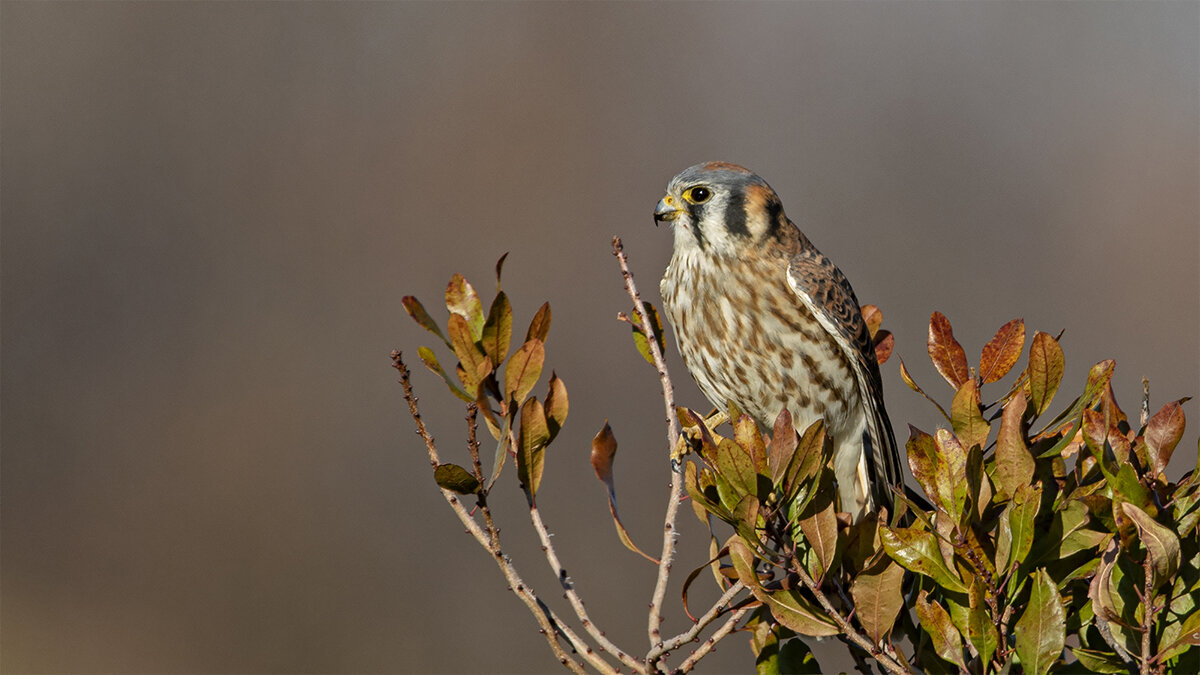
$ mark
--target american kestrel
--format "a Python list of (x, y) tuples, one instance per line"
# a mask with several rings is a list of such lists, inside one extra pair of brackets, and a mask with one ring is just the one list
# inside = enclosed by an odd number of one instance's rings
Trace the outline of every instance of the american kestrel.
[(674, 328), (677, 345), (690, 372), (709, 402), (723, 411), (730, 400), (767, 430), (785, 406), (800, 431), (822, 417), (833, 440), (839, 508), (858, 520), (868, 511), (892, 504), (891, 487), (902, 485), (900, 462), (893, 431), (884, 407), (881, 377), (871, 339), (854, 292), (841, 271), (786, 217), (779, 197), (761, 177), (740, 166), (719, 161), (693, 166), (674, 177), (654, 213), (656, 223), (669, 222), (674, 228), (674, 252), (660, 285), (665, 311)]

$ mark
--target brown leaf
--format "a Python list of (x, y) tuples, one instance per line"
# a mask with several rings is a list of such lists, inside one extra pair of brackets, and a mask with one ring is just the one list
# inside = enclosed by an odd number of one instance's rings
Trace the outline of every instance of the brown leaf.
[(930, 637), (935, 650), (940, 657), (958, 666), (965, 672), (966, 666), (963, 657), (963, 645), (961, 636), (953, 624), (947, 611), (936, 601), (927, 600), (928, 591), (921, 589), (914, 606), (920, 625)]
[(483, 327), (480, 340), (485, 352), (491, 359), (494, 364), (501, 364), (507, 356), (510, 347), (512, 330), (512, 315), (511, 306), (505, 293), (499, 292), (493, 302), (486, 321)]
[(869, 637), (877, 645), (888, 636), (903, 604), (903, 598), (901, 590), (905, 570), (889, 558), (884, 557), (869, 569), (862, 572), (853, 580), (850, 591), (855, 604), (855, 613)]
[(1164, 405), (1157, 413), (1148, 420), (1144, 434), (1145, 441), (1150, 450), (1149, 454), (1155, 473), (1160, 474), (1164, 473), (1172, 455), (1174, 449), (1183, 435), (1185, 427), (1185, 416), (1180, 404), (1189, 399), (1182, 399)]
[(449, 341), (443, 334), (437, 324), (428, 313), (418, 299), (410, 295), (402, 297), (402, 304), (407, 313), (421, 326), (439, 337), (449, 347), (453, 348)]
[(518, 478), (529, 492), (531, 499), (535, 499), (542, 478), (544, 465), (544, 451), (550, 437), (546, 424), (546, 418), (544, 408), (537, 398), (533, 396), (521, 406), (518, 451)]
[(1025, 327), (1023, 319), (1018, 318), (1010, 321), (1000, 328), (991, 340), (982, 349), (979, 371), (983, 383), (992, 383), (1004, 377), (1016, 363), (1024, 347)]
[(546, 419), (551, 441), (555, 438), (565, 423), (568, 413), (569, 405), (566, 387), (553, 371), (548, 385), (549, 389), (546, 399), (545, 406)]
[(545, 302), (535, 314), (527, 331), (526, 342), (535, 339), (545, 343), (547, 339), (551, 321), (551, 311), (549, 302)]
[(798, 438), (792, 422), (791, 413), (784, 407), (775, 420), (773, 432), (768, 454), (768, 463), (770, 467), (772, 482), (777, 485), (784, 476), (798, 445)]
[(472, 341), (480, 340), (485, 319), (482, 304), (475, 290), (469, 282), (460, 274), (455, 274), (447, 286), (445, 297), (447, 309), (454, 315), (458, 315), (465, 319), (469, 328)]
[(935, 311), (931, 317), (927, 342), (928, 353), (936, 369), (955, 391), (970, 377), (964, 349), (954, 338), (950, 322), (943, 314)]
[(471, 330), (467, 320), (457, 314), (451, 314), (448, 323), (448, 330), (453, 348), (462, 368), (459, 375), (466, 392), (473, 399), (478, 393), (479, 387), (485, 377), (491, 370), (491, 360), (480, 351), (471, 335)]
[(619, 517), (616, 501), (613, 468), (617, 446), (617, 442), (607, 419), (604, 426), (593, 438), (590, 461), (597, 476), (608, 488), (610, 512), (620, 541), (630, 550), (642, 556), (656, 565), (660, 562), (655, 558), (647, 554), (635, 545)]
[(510, 403), (519, 405), (533, 388), (541, 374), (545, 357), (545, 351), (543, 343), (537, 339), (532, 339), (527, 342), (511, 356), (505, 369), (505, 397)]
[(865, 304), (860, 309), (871, 337), (874, 338), (881, 326), (882, 322), (882, 314), (877, 306), (870, 304)]
[(876, 336), (874, 347), (876, 357), (878, 365), (882, 365), (889, 359), (894, 347), (894, 337), (891, 332), (882, 329)]
[(759, 431), (756, 422), (747, 415), (742, 415), (734, 425), (736, 442), (745, 450), (752, 460), (753, 470), (760, 475), (770, 473), (767, 464), (766, 450), (762, 435)]
[(495, 266), (495, 273), (498, 292), (502, 290), (501, 283), (501, 277), (502, 269), (509, 252), (505, 252), (498, 260)]
[(914, 380), (906, 367), (902, 359), (900, 361), (900, 372), (902, 379), (910, 389), (921, 395), (938, 409), (942, 415), (948, 422), (951, 418), (939, 404), (927, 394), (923, 390)]
[(838, 533), (836, 516), (832, 496), (819, 495), (806, 509), (800, 520), (799, 525), (806, 539), (816, 555), (821, 570), (814, 571), (813, 578), (819, 586), (822, 580), (834, 567), (838, 543)]
[(1035, 461), (1025, 442), (1022, 424), (1022, 417), (1027, 404), (1024, 392), (1019, 392), (1004, 406), (995, 449), (995, 468), (994, 477), (999, 494), (1005, 497), (1013, 496), (1019, 486), (1030, 484), (1034, 475)]

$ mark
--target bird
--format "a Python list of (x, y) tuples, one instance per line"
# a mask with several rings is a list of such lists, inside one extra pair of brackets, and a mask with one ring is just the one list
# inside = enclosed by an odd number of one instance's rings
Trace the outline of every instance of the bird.
[(881, 376), (872, 341), (854, 291), (842, 271), (827, 258), (785, 214), (781, 200), (762, 177), (741, 166), (723, 161), (693, 165), (675, 176), (653, 212), (656, 225), (667, 223), (673, 227), (673, 253), (660, 284), (663, 305), (685, 364), (705, 397), (721, 411), (731, 402), (768, 431), (784, 407), (790, 412), (796, 429), (802, 430), (821, 418), (833, 444), (832, 466), (837, 484), (837, 507), (857, 522), (870, 512), (892, 505), (892, 488), (903, 485), (896, 440), (884, 406)]

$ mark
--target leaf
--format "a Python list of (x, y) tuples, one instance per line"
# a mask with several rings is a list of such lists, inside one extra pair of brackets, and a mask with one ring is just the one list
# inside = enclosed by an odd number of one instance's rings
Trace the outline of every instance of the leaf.
[(761, 434), (755, 421), (747, 415), (743, 415), (734, 423), (735, 440), (750, 456), (755, 473), (765, 475), (769, 473), (767, 462), (766, 448)]
[(1019, 486), (1031, 484), (1035, 468), (1035, 461), (1026, 444), (1022, 427), (1022, 417), (1026, 407), (1026, 399), (1023, 392), (1019, 392), (1004, 406), (995, 449), (995, 465), (993, 478), (999, 493), (1006, 498), (1013, 495)]
[(966, 470), (967, 454), (958, 439), (947, 429), (938, 429), (935, 436), (935, 442), (938, 453), (939, 479), (947, 512), (956, 523), (962, 522), (962, 515), (966, 509), (969, 489)]
[(453, 347), (441, 331), (437, 323), (428, 313), (418, 299), (410, 295), (402, 297), (402, 304), (407, 313), (421, 326), (439, 337), (449, 347)]
[(1185, 416), (1180, 404), (1188, 399), (1183, 399), (1166, 404), (1153, 416), (1148, 420), (1144, 436), (1146, 443), (1149, 447), (1152, 466), (1156, 475), (1164, 473), (1176, 446), (1183, 434), (1185, 426)]
[(736, 497), (729, 499), (723, 496), (723, 502), (731, 509), (744, 495), (757, 495), (757, 478), (752, 459), (746, 450), (732, 439), (722, 438), (717, 446), (716, 463), (715, 469), (720, 476), (725, 479), (736, 492)]
[(502, 268), (509, 253), (505, 252), (498, 260), (495, 266), (495, 273), (498, 293), (502, 290), (501, 285), (501, 280)]
[[(640, 313), (634, 311), (631, 318), (631, 325), (636, 348), (647, 362), (654, 366), (654, 359), (643, 327)], [(643, 301), (643, 307), (649, 317), (655, 341), (658, 346), (659, 354), (665, 356), (662, 321), (656, 309), (651, 303)]]
[(786, 472), (798, 445), (798, 438), (792, 422), (791, 414), (786, 407), (781, 410), (774, 423), (772, 436), (768, 451), (768, 463), (773, 484), (779, 484)]
[(996, 627), (991, 619), (986, 602), (984, 585), (980, 577), (975, 577), (969, 590), (969, 603), (965, 619), (966, 637), (980, 655), (982, 662), (989, 663), (999, 644), (999, 637)]
[(545, 356), (544, 344), (539, 339), (531, 339), (525, 343), (511, 356), (505, 369), (505, 396), (510, 405), (519, 405), (531, 391), (541, 374)]
[(1011, 552), (1009, 558), (1010, 562), (1023, 563), (1032, 546), (1035, 536), (1035, 520), (1040, 507), (1042, 489), (1041, 485), (1024, 484), (1018, 488), (1011, 501), (1005, 510), (1005, 516), (1012, 536)]
[(1115, 653), (1076, 647), (1072, 647), (1071, 651), (1082, 666), (1092, 673), (1124, 673), (1129, 672), (1129, 666), (1122, 661)]
[(445, 297), (447, 309), (454, 315), (458, 315), (466, 321), (473, 342), (480, 340), (485, 319), (482, 304), (474, 288), (459, 274), (455, 274), (447, 286)]
[(901, 591), (904, 569), (888, 558), (881, 558), (876, 564), (856, 576), (850, 588), (851, 594), (854, 601), (855, 613), (867, 634), (874, 643), (879, 644), (889, 635), (898, 614), (904, 603)]
[(938, 546), (936, 537), (933, 533), (909, 528), (894, 528), (881, 526), (879, 530), (881, 542), (887, 554), (907, 569), (929, 577), (944, 589), (965, 594), (968, 589), (951, 569), (947, 565)]
[(1195, 646), (1200, 645), (1200, 611), (1194, 611), (1182, 621), (1178, 636), (1171, 643), (1161, 648), (1160, 652), (1162, 660), (1167, 660), (1175, 657), (1187, 650), (1189, 646)]
[(777, 622), (799, 634), (820, 637), (840, 634), (840, 629), (817, 607), (802, 596), (792, 591), (767, 592), (762, 586), (755, 571), (755, 558), (749, 546), (739, 535), (733, 535), (727, 540), (726, 545), (739, 580), (749, 588), (754, 597), (768, 607)]
[(445, 463), (438, 465), (434, 472), (435, 482), (442, 488), (460, 494), (475, 494), (479, 489), (480, 485), (479, 481), (462, 467), (455, 464)]
[(945, 419), (950, 420), (950, 415), (948, 415), (938, 402), (932, 398), (915, 382), (905, 365), (902, 358), (900, 361), (900, 372), (902, 379), (910, 389), (922, 396), (936, 407)]
[(860, 307), (863, 318), (868, 330), (870, 337), (874, 338), (878, 332), (882, 324), (882, 313), (877, 306), (871, 304), (867, 304)]
[(888, 361), (893, 351), (895, 341), (894, 336), (890, 331), (882, 330), (876, 336), (874, 343), (874, 348), (877, 364), (881, 366)]
[(951, 621), (948, 612), (938, 603), (927, 599), (928, 592), (921, 589), (914, 606), (920, 625), (929, 636), (936, 652), (943, 659), (958, 666), (962, 670), (966, 671), (966, 665), (963, 659), (963, 644), (960, 634)]
[(418, 352), (419, 358), (428, 369), (440, 376), (455, 396), (469, 403), (473, 400), (454, 383), (445, 372), (432, 351), (425, 347), (419, 347)]
[(1036, 332), (1031, 343), (1029, 361), (1027, 371), (1029, 378), (1029, 399), (1033, 406), (1035, 419), (1045, 413), (1054, 397), (1063, 378), (1064, 362), (1063, 351), (1053, 336), (1043, 332)]
[(489, 356), (494, 364), (501, 364), (507, 356), (510, 346), (512, 330), (512, 310), (506, 294), (501, 291), (497, 295), (491, 306), (488, 317), (483, 327), (481, 337), (481, 343), (485, 353)]
[(979, 369), (980, 377), (985, 384), (995, 382), (1004, 377), (1017, 362), (1023, 349), (1025, 334), (1025, 327), (1023, 319), (1018, 318), (1010, 321), (1000, 328), (990, 341), (985, 345), (982, 351)]
[(660, 564), (657, 559), (645, 553), (635, 545), (619, 517), (616, 502), (613, 469), (617, 447), (617, 442), (607, 419), (604, 426), (593, 439), (590, 460), (598, 479), (602, 481), (608, 489), (610, 512), (620, 540), (628, 549), (642, 556), (656, 565)]
[(548, 386), (549, 390), (546, 397), (545, 406), (546, 421), (551, 441), (555, 438), (565, 423), (568, 413), (569, 405), (566, 387), (553, 371)]
[(969, 379), (958, 389), (951, 406), (951, 420), (955, 435), (959, 438), (964, 446), (969, 449), (974, 446), (985, 448), (990, 431), (990, 426), (983, 416), (980, 409), (980, 396), (978, 386), (975, 379)]
[(1181, 555), (1179, 540), (1171, 530), (1156, 521), (1144, 511), (1133, 504), (1125, 502), (1121, 506), (1125, 514), (1132, 520), (1138, 531), (1142, 544), (1146, 548), (1150, 561), (1152, 586), (1156, 589), (1164, 582), (1170, 580), (1179, 568)]
[(970, 377), (964, 349), (954, 338), (950, 323), (944, 315), (935, 311), (930, 320), (927, 347), (929, 355), (936, 369), (955, 391)]
[(549, 302), (545, 302), (535, 314), (527, 331), (525, 339), (526, 343), (535, 339), (545, 344), (547, 339), (551, 321), (551, 311)]
[(1030, 597), (1025, 609), (1015, 626), (1015, 637), (1016, 649), (1025, 673), (1032, 675), (1042, 675), (1049, 672), (1050, 668), (1062, 655), (1065, 643), (1065, 614), (1061, 597), (1054, 582), (1044, 568), (1039, 568), (1031, 577), (1032, 583)]
[(547, 427), (544, 408), (537, 398), (533, 396), (521, 406), (518, 451), (518, 477), (528, 490), (532, 499), (535, 498), (541, 481), (544, 465), (544, 451), (550, 437)]
[[(449, 336), (455, 353), (462, 367), (459, 376), (464, 386), (466, 393), (474, 399), (477, 395), (482, 380), (486, 375), (483, 370), (490, 372), (491, 360), (480, 351), (470, 333), (470, 328), (466, 320), (456, 314), (450, 317), (448, 323)], [(484, 368), (485, 361), (489, 364), (489, 368)]]
[(838, 543), (838, 531), (833, 499), (831, 494), (819, 496), (810, 503), (801, 517), (799, 526), (805, 537), (815, 554), (820, 567), (812, 576), (819, 586), (825, 575), (835, 568)]

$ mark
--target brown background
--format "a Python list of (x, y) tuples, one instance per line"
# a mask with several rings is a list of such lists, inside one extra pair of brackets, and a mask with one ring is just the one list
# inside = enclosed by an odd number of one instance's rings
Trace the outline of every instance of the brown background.
[[(622, 444), (616, 468), (624, 516), (638, 542), (656, 550), (667, 480), (657, 385), (614, 315), (628, 307), (608, 242), (624, 235), (638, 279), (654, 299), (671, 238), (649, 215), (670, 176), (694, 162), (720, 158), (754, 167), (782, 194), (788, 212), (848, 274), (862, 300), (881, 305), (901, 355), (928, 390), (950, 397), (922, 354), (930, 311), (946, 312), (972, 356), (1002, 322), (1023, 315), (1031, 330), (1066, 331), (1067, 386), (1076, 391), (1093, 362), (1117, 358), (1117, 394), (1131, 412), (1149, 375), (1155, 404), (1200, 391), (1200, 4), (1188, 3), (627, 4), (3, 3), (2, 14), (3, 423), (0, 664), (6, 672), (515, 672), (555, 668), (531, 620), (441, 501), (403, 405), (387, 352), (434, 342), (402, 313), (399, 297), (413, 292), (434, 308), (450, 274), (462, 271), (490, 298), (493, 261), (510, 250), (506, 287), (514, 299), (520, 331), (544, 298), (555, 307), (549, 361), (571, 389), (571, 420), (550, 453), (541, 501), (562, 556), (597, 620), (617, 641), (641, 649), (653, 569), (618, 544), (586, 456), (590, 437), (609, 417)], [(508, 548), (531, 583), (558, 604), (509, 475), (496, 499)], [(433, 376), (419, 367), (415, 379), (446, 456), (463, 462), (461, 411)], [(900, 383), (895, 359), (884, 371), (893, 423), (935, 427), (935, 412)], [(738, 636), (707, 662), (707, 673), (748, 669), (748, 650)], [(681, 570), (704, 562), (701, 531), (687, 512)], [(1191, 466), (1200, 415), (1194, 401), (1176, 470)], [(671, 348), (682, 403), (704, 406)], [(668, 628), (686, 626), (673, 589)]]

